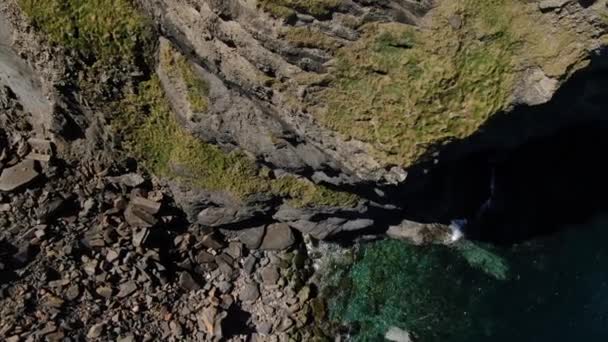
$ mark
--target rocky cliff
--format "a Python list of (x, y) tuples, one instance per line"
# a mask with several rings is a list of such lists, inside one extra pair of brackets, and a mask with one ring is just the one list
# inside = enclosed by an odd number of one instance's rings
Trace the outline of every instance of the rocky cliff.
[[(11, 196), (39, 178), (55, 179), (57, 170), (68, 170), (69, 178), (57, 188), (69, 193), (70, 182), (98, 182), (87, 185), (91, 194), (108, 184), (122, 183), (122, 190), (141, 187), (138, 176), (150, 177), (152, 188), (165, 194), (189, 231), (204, 235), (221, 231), (225, 236), (238, 235), (258, 249), (266, 237), (279, 236), (279, 242), (268, 241), (266, 246), (287, 247), (304, 237), (323, 240), (348, 235), (379, 234), (411, 217), (444, 222), (454, 218), (454, 197), (429, 211), (422, 194), (433, 192), (425, 175), (449, 161), (466, 157), (481, 149), (512, 147), (581, 119), (567, 100), (554, 116), (521, 114), (523, 108), (544, 108), (571, 78), (591, 68), (605, 69), (605, 48), (608, 43), (608, 7), (606, 1), (542, 0), (452, 0), (69, 0), (1, 0), (0, 9), (0, 190)], [(132, 225), (155, 226), (158, 209), (127, 209), (118, 203), (122, 218)], [(597, 88), (589, 84), (582, 97), (592, 98)], [(84, 208), (87, 202), (80, 194), (77, 207)], [(588, 116), (601, 117), (601, 110), (590, 110)], [(409, 230), (408, 220), (398, 229)]]

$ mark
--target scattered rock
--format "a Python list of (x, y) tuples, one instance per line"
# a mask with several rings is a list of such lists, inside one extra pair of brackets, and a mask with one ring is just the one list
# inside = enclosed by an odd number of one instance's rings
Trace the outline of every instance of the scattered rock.
[(105, 328), (105, 324), (103, 323), (92, 325), (87, 334), (87, 338), (92, 339), (99, 338), (102, 334)]
[(279, 272), (277, 268), (273, 266), (269, 266), (262, 269), (261, 274), (263, 281), (265, 285), (273, 285), (277, 284), (278, 280), (279, 280), (280, 276)]
[(223, 249), (224, 245), (220, 240), (215, 237), (215, 234), (205, 234), (201, 240), (201, 244), (206, 247), (209, 248), (216, 250)]
[(259, 248), (262, 243), (266, 230), (265, 226), (256, 227), (247, 229), (240, 230), (237, 232), (239, 240), (244, 244), (250, 249), (255, 249)]
[(155, 215), (160, 211), (161, 207), (161, 203), (156, 202), (139, 196), (134, 196), (131, 201), (131, 205), (151, 215)]
[(260, 294), (260, 292), (257, 284), (246, 284), (241, 290), (239, 294), (239, 299), (244, 302), (251, 302), (255, 301), (259, 298)]
[(116, 295), (120, 298), (124, 298), (131, 295), (132, 294), (137, 290), (137, 286), (134, 281), (128, 281), (120, 285), (119, 289), (119, 293)]
[(111, 298), (113, 292), (111, 287), (107, 286), (101, 286), (103, 287), (99, 287), (95, 290), (98, 295), (107, 299)]
[(188, 291), (192, 291), (200, 289), (200, 285), (194, 279), (189, 272), (180, 272), (178, 281), (181, 288)]
[(158, 221), (152, 214), (133, 205), (129, 204), (124, 212), (124, 216), (127, 223), (133, 227), (149, 228), (156, 225)]
[(295, 236), (290, 228), (287, 224), (281, 223), (270, 224), (266, 229), (266, 233), (260, 246), (261, 249), (266, 250), (280, 250), (287, 249), (295, 243)]
[(108, 177), (108, 181), (112, 183), (120, 184), (133, 188), (138, 187), (144, 183), (145, 181), (144, 177), (139, 174), (135, 173), (129, 173), (120, 176), (114, 177)]
[(132, 241), (134, 246), (136, 247), (140, 247), (145, 245), (150, 234), (150, 232), (149, 228), (141, 228), (133, 231), (133, 236)]
[(39, 176), (39, 172), (36, 169), (36, 161), (29, 159), (27, 159), (12, 167), (3, 170), (0, 176), (0, 191), (10, 192), (28, 184), (34, 180)]

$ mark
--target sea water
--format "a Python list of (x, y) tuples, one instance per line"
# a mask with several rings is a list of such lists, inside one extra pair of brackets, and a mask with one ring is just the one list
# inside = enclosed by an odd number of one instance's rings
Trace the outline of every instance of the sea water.
[(434, 246), (416, 247), (397, 241), (379, 241), (362, 246), (355, 262), (345, 268), (339, 285), (333, 286), (330, 306), (332, 318), (348, 327), (348, 338), (355, 341), (384, 341), (383, 334), (393, 326), (409, 331), (421, 341), (468, 341), (510, 341), (608, 341), (608, 216), (594, 218), (585, 224), (563, 227), (558, 233), (507, 247), (496, 247), (462, 239), (451, 246)]

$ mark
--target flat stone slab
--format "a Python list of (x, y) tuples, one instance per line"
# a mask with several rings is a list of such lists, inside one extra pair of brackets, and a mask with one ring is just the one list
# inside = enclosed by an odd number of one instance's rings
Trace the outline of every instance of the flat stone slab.
[(0, 176), (0, 191), (8, 192), (13, 191), (23, 186), (28, 184), (38, 177), (39, 173), (36, 169), (36, 162), (33, 160), (27, 159), (12, 167), (3, 170)]
[(561, 8), (563, 7), (570, 2), (572, 1), (570, 0), (545, 0), (539, 3), (539, 8), (543, 11), (547, 11)]

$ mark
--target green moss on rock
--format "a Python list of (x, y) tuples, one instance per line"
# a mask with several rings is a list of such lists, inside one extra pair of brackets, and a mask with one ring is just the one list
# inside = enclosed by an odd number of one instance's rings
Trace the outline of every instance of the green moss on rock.
[(139, 13), (130, 0), (18, 0), (21, 8), (31, 20), (33, 25), (45, 33), (50, 41), (76, 51), (86, 56), (104, 60), (120, 58), (131, 62), (135, 57), (143, 39), (149, 38), (152, 31), (147, 19)]
[(305, 48), (314, 48), (332, 51), (337, 50), (341, 45), (338, 41), (322, 32), (306, 27), (289, 27), (283, 34), (283, 38), (295, 46)]
[(293, 206), (353, 206), (358, 199), (355, 195), (331, 190), (323, 186), (315, 184), (307, 180), (289, 176), (278, 179), (272, 179), (243, 153), (238, 151), (226, 152), (214, 145), (203, 142), (185, 131), (176, 120), (166, 99), (159, 79), (156, 77), (141, 84), (137, 93), (129, 95), (122, 104), (118, 115), (114, 122), (114, 127), (119, 134), (125, 138), (124, 146), (151, 171), (160, 176), (190, 184), (207, 190), (228, 192), (238, 199), (244, 199), (256, 193), (267, 192), (290, 199)]
[(209, 93), (209, 86), (205, 80), (200, 77), (194, 65), (187, 60), (184, 56), (180, 54), (167, 43), (162, 49), (160, 56), (160, 62), (166, 69), (170, 77), (179, 79), (184, 82), (186, 89), (188, 99), (192, 112), (207, 112), (209, 105), (209, 101), (208, 97)]
[(259, 4), (261, 8), (273, 15), (280, 18), (286, 18), (294, 15), (296, 11), (319, 17), (327, 16), (334, 9), (342, 3), (342, 0), (259, 0)]
[(458, 0), (443, 2), (429, 13), (421, 28), (395, 23), (370, 24), (362, 27), (363, 38), (339, 51), (332, 86), (321, 95), (326, 106), (317, 110), (317, 116), (324, 125), (340, 133), (345, 137), (368, 142), (379, 159), (388, 163), (409, 166), (421, 157), (432, 146), (449, 140), (467, 137), (474, 132), (493, 114), (507, 108), (519, 73), (530, 67), (540, 67), (548, 76), (563, 75), (584, 56), (584, 50), (576, 43), (577, 35), (569, 30), (556, 31), (539, 13), (536, 6), (516, 0)]

